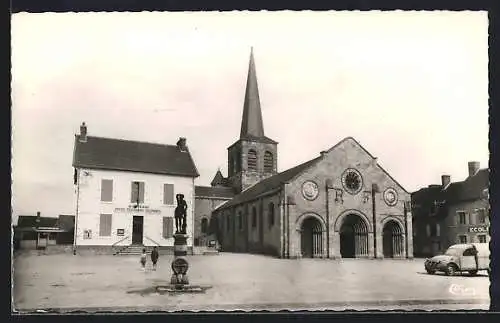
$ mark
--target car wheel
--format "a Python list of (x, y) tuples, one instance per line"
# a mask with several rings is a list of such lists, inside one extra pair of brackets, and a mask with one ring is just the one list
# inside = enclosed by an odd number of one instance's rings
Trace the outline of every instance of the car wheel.
[(434, 272), (436, 271), (428, 269), (426, 270), (428, 274), (432, 275), (436, 273)]
[(476, 270), (471, 270), (473, 271), (469, 271), (469, 273), (471, 276), (475, 276), (476, 275), (478, 271)]
[(454, 265), (450, 264), (446, 267), (446, 275), (451, 276), (453, 276), (455, 273), (456, 269)]

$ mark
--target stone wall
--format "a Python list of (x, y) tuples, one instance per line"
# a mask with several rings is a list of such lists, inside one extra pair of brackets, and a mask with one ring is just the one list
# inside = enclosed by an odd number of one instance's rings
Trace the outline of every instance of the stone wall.
[[(410, 194), (401, 187), (377, 165), (377, 160), (372, 157), (352, 139), (347, 139), (326, 154), (314, 165), (305, 171), (288, 185), (287, 195), (293, 196), (296, 205), (290, 207), (290, 235), (291, 243), (290, 256), (300, 256), (300, 221), (310, 213), (318, 216), (327, 227), (328, 243), (325, 234), (323, 246), (329, 243), (327, 255), (332, 258), (340, 258), (340, 251), (339, 230), (346, 215), (352, 213), (357, 215), (365, 221), (368, 231), (369, 256), (374, 258), (373, 225), (373, 209), (371, 193), (373, 183), (379, 186), (379, 192), (375, 194), (377, 258), (383, 258), (382, 245), (382, 239), (383, 225), (389, 220), (395, 220), (405, 231), (404, 201), (410, 201)], [(355, 168), (362, 174), (363, 186), (359, 193), (353, 196), (343, 189), (342, 174), (348, 168)], [(312, 201), (305, 199), (302, 193), (302, 184), (307, 181), (314, 181), (318, 187), (318, 197)], [(398, 203), (394, 206), (389, 206), (384, 202), (383, 193), (389, 187), (394, 188), (398, 195)], [(413, 258), (412, 249), (412, 235), (405, 234), (405, 239), (408, 239), (408, 247), (409, 256)], [(336, 201), (335, 189), (342, 190), (342, 201)], [(411, 230), (411, 214), (409, 216), (406, 226)], [(331, 187), (327, 190), (327, 182), (331, 183)]]

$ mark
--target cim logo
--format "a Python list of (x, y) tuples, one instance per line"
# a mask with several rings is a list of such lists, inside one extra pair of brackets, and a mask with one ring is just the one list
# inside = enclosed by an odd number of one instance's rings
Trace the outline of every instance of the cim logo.
[(475, 296), (476, 294), (476, 292), (474, 288), (472, 287), (466, 287), (462, 285), (458, 284), (451, 284), (449, 288), (449, 292), (454, 295), (459, 296)]
[(489, 229), (488, 227), (469, 227), (469, 232), (474, 233), (488, 233)]

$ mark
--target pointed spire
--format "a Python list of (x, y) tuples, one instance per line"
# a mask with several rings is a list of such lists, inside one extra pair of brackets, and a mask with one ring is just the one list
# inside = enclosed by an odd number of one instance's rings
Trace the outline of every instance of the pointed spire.
[(240, 138), (251, 137), (258, 137), (256, 138), (264, 137), (264, 132), (260, 102), (256, 72), (253, 51), (253, 47), (251, 47), (249, 66), (247, 79), (242, 121), (241, 127)]

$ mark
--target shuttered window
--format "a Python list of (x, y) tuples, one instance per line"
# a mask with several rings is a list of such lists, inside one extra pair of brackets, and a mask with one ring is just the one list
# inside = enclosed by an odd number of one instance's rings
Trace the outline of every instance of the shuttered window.
[(478, 209), (477, 214), (477, 220), (478, 224), (485, 224), (486, 222), (486, 210), (484, 209)]
[(112, 222), (112, 214), (100, 214), (100, 218), (99, 235), (102, 236), (111, 236)]
[(272, 172), (274, 167), (273, 155), (271, 152), (267, 151), (266, 151), (264, 155), (264, 171), (267, 172)]
[(113, 180), (106, 179), (102, 179), (104, 180), (101, 180), (101, 201), (107, 202), (111, 202), (113, 199)]
[(144, 203), (144, 199), (145, 183), (143, 182), (136, 182), (136, 181), (131, 183), (131, 203)]
[(163, 217), (163, 238), (167, 239), (173, 237), (173, 220), (175, 220), (171, 217)]
[(466, 224), (466, 213), (463, 211), (457, 211), (458, 220), (458, 224), (462, 225)]
[(257, 154), (255, 150), (250, 150), (248, 151), (247, 160), (248, 170), (257, 170)]
[(174, 185), (172, 184), (164, 184), (163, 189), (163, 204), (167, 205), (171, 205), (174, 204)]

